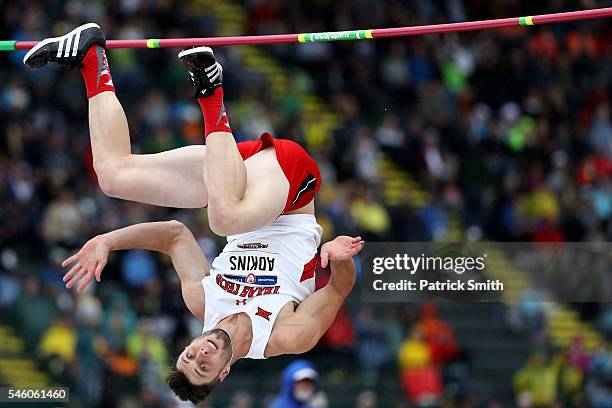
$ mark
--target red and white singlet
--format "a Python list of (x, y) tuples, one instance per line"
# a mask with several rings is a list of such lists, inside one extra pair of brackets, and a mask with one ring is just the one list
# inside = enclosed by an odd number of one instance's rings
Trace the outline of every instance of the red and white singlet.
[(284, 305), (291, 301), (299, 303), (314, 292), (315, 286), (314, 275), (318, 259), (317, 250), (321, 240), (322, 230), (313, 215), (303, 214), (281, 215), (271, 224), (252, 232), (229, 236), (228, 241), (222, 252), (213, 262), (209, 276), (205, 277), (202, 281), (205, 293), (205, 311), (203, 331), (210, 330), (221, 320), (230, 315), (244, 312), (251, 318), (253, 332), (253, 338), (247, 358), (262, 359), (277, 315)]

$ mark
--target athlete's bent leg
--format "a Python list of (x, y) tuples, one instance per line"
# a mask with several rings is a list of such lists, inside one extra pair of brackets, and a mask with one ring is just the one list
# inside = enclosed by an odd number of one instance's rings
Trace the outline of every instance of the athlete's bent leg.
[(89, 123), (94, 165), (100, 187), (108, 196), (162, 206), (186, 208), (201, 208), (207, 204), (207, 192), (202, 175), (204, 167), (206, 146), (197, 145), (184, 147), (155, 154), (143, 155), (131, 155), (130, 138), (127, 120), (122, 107), (114, 92), (103, 92), (89, 98)]
[[(89, 123), (94, 165), (101, 189), (108, 195), (118, 198), (162, 206), (196, 208), (207, 204), (207, 196), (202, 174), (205, 147), (201, 146), (193, 146), (152, 155), (132, 155), (128, 125), (125, 113), (115, 94), (110, 71), (104, 49), (98, 45), (94, 45), (95, 49), (89, 50), (83, 61), (82, 73), (85, 81), (89, 103)], [(109, 84), (108, 90), (102, 87)]]
[(202, 176), (205, 148), (201, 146), (192, 146), (152, 155), (131, 155), (129, 133), (125, 115), (121, 106), (114, 93), (114, 87), (104, 49), (106, 42), (104, 34), (96, 23), (89, 23), (78, 27), (62, 37), (48, 38), (40, 42), (25, 55), (23, 61), (29, 68), (39, 68), (53, 61), (70, 69), (80, 67), (85, 83), (90, 109), (90, 129), (94, 159), (94, 164), (102, 188), (107, 194), (120, 198), (152, 204), (175, 207), (202, 207), (207, 203), (206, 189)]
[(289, 190), (289, 184), (278, 164), (274, 152), (260, 155), (259, 158), (253, 157), (254, 164), (247, 169), (233, 137), (223, 102), (222, 75), (222, 67), (216, 60), (211, 49), (207, 47), (200, 47), (181, 51), (178, 58), (185, 64), (196, 89), (194, 96), (198, 101), (204, 116), (207, 153), (204, 176), (208, 194), (208, 214), (211, 230), (220, 235), (230, 235), (253, 230), (268, 224), (282, 213)]

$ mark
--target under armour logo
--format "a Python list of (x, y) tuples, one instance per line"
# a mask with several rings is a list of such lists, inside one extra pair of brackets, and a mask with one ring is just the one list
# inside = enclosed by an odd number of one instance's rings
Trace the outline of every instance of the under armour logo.
[(243, 300), (235, 300), (237, 306), (239, 306), (241, 303), (242, 301), (242, 305), (246, 305), (246, 301), (248, 300), (244, 299), (241, 299)]
[(261, 317), (269, 321), (270, 320), (270, 316), (272, 313), (265, 310), (260, 307), (258, 307), (258, 309), (256, 313), (256, 315)]

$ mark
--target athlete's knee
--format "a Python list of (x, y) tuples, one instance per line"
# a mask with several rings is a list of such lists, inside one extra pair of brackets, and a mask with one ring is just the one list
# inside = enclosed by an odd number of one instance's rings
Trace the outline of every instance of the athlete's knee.
[(111, 196), (114, 191), (114, 177), (110, 168), (110, 166), (105, 163), (101, 163), (94, 161), (94, 169), (96, 173), (97, 178), (100, 189), (107, 195)]
[(118, 171), (124, 167), (122, 164), (115, 160), (111, 161), (111, 160), (98, 161), (94, 160), (94, 170), (95, 170), (100, 188), (105, 194), (111, 197), (118, 197), (120, 187), (119, 184), (119, 176)]
[(239, 223), (239, 209), (236, 209), (237, 205), (231, 205), (231, 203), (223, 202), (209, 198), (208, 205), (208, 219), (211, 230), (216, 234), (222, 236), (226, 236), (234, 234), (238, 232), (240, 226)]

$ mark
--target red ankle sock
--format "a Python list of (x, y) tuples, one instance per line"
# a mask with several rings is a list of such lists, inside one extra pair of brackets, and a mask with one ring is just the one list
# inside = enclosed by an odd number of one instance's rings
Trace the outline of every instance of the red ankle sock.
[(232, 132), (229, 123), (227, 115), (224, 107), (223, 98), (224, 95), (222, 87), (217, 87), (212, 95), (205, 97), (198, 98), (197, 100), (202, 110), (205, 124), (205, 137), (214, 132)]
[(88, 99), (102, 92), (107, 91), (115, 92), (115, 90), (109, 68), (104, 48), (98, 45), (93, 45), (88, 50), (83, 60), (83, 68), (81, 68), (81, 73), (84, 79)]

